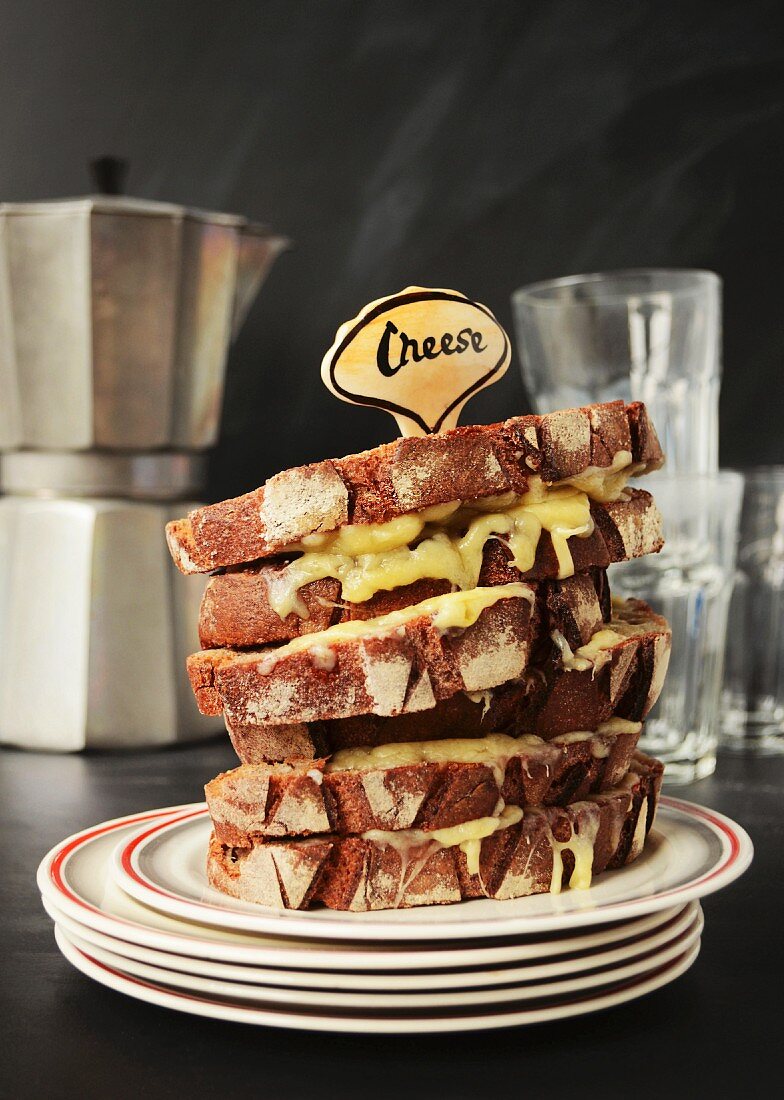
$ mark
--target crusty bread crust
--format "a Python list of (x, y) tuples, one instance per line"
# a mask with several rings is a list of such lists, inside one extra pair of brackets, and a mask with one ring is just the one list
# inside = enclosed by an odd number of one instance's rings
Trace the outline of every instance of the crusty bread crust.
[[(539, 582), (528, 586), (532, 602), (536, 601), (535, 616), (527, 622), (527, 640), (532, 646), (537, 641), (537, 628), (549, 635), (550, 630), (558, 628), (575, 648), (581, 645), (610, 617), (609, 591), (603, 570), (595, 570), (575, 575), (563, 581)], [(245, 651), (222, 648), (204, 650), (189, 657), (187, 663), (190, 679), (199, 707), (203, 713), (214, 715), (222, 713), (223, 703), (218, 683), (218, 670), (233, 663), (237, 665), (259, 662), (284, 664), (276, 656), (276, 649), (260, 649)], [(382, 614), (396, 609), (405, 596), (413, 599), (413, 586), (409, 587), (402, 596), (389, 593), (389, 607), (379, 600), (375, 606)], [(335, 665), (330, 654), (324, 654), (322, 645), (309, 659), (311, 664), (322, 671), (332, 671), (324, 665)], [(486, 660), (494, 660), (499, 644), (504, 645), (504, 638), (498, 639), (486, 630), (478, 636), (486, 638), (488, 649), (484, 655)], [(488, 576), (488, 587), (496, 587), (508, 573), (505, 558), (494, 576)], [(436, 594), (432, 587), (434, 582), (421, 582), (417, 588), (417, 594), (424, 598)], [(396, 628), (391, 634), (402, 646), (407, 636)], [(409, 712), (429, 707), (412, 705), (404, 709)], [(272, 670), (262, 665), (260, 670), (265, 675)], [(354, 651), (358, 652), (359, 642), (353, 642)], [(470, 691), (487, 689), (466, 688)], [(428, 655), (422, 650), (423, 659)], [(286, 721), (296, 720), (290, 716)]]
[[(242, 671), (232, 688), (240, 698), (226, 710), (227, 728), (241, 762), (281, 761), (291, 756), (315, 759), (344, 747), (402, 741), (429, 740), (452, 736), (473, 737), (493, 732), (534, 733), (546, 739), (576, 729), (594, 730), (613, 715), (641, 722), (659, 697), (669, 659), (671, 632), (667, 622), (639, 600), (616, 605), (614, 613), (622, 622), (635, 624), (636, 631), (603, 651), (601, 665), (582, 670), (564, 668), (562, 653), (549, 636), (557, 628), (574, 650), (587, 643), (608, 617), (602, 573), (592, 580), (586, 574), (541, 587), (525, 643), (531, 657), (522, 673), (508, 677), (470, 697), (460, 688), (423, 707), (410, 691), (412, 703), (391, 717), (364, 707), (347, 716), (345, 701), (332, 702), (343, 688), (343, 680), (330, 681), (331, 671), (306, 663), (308, 653), (300, 654), (295, 673), (307, 704), (302, 709), (292, 687), (285, 716), (274, 720), (255, 717), (255, 701), (265, 690), (257, 665), (260, 652), (239, 654), (228, 651), (203, 651), (189, 659), (190, 678), (201, 709), (220, 714), (225, 691), (218, 682), (222, 661)], [(440, 675), (442, 666), (417, 665), (412, 655), (408, 668), (414, 677), (412, 692), (424, 682), (445, 691), (454, 681)], [(496, 644), (491, 621), (484, 635), (486, 664), (492, 673)], [(329, 713), (332, 706), (343, 714)]]
[[(341, 591), (340, 581), (329, 578), (305, 584), (298, 592), (310, 615), (305, 619), (292, 612), (282, 620), (270, 605), (270, 589), (288, 562), (279, 560), (236, 569), (210, 578), (201, 605), (199, 624), (200, 645), (204, 648), (245, 648), (273, 644), (324, 629), (344, 619), (367, 619), (451, 590), (448, 581), (425, 580), (391, 591), (381, 591), (365, 603), (340, 605)], [(610, 504), (592, 503), (595, 530), (591, 536), (569, 539), (576, 574), (661, 550), (663, 544), (661, 516), (649, 493), (633, 489), (626, 499)], [(487, 542), (478, 584), (485, 586), (558, 577), (559, 566), (549, 533), (542, 532), (533, 567), (524, 574), (509, 564), (511, 552), (499, 539)]]
[[(479, 897), (506, 899), (540, 893), (567, 883), (576, 861), (568, 846), (569, 842), (591, 846), (593, 875), (631, 862), (639, 855), (654, 818), (663, 773), (661, 763), (638, 753), (618, 787), (562, 807), (540, 807), (526, 811), (521, 820), (480, 841), (477, 873), (471, 873), (466, 854), (459, 846), (444, 847), (424, 834), (414, 834), (412, 844), (391, 843), (388, 838), (407, 834), (376, 834), (342, 837), (333, 834), (293, 840), (261, 840), (245, 847), (222, 845), (215, 835), (211, 839), (206, 868), (211, 886), (236, 898), (276, 908), (307, 909), (315, 905), (356, 912), (448, 903)], [(563, 862), (563, 875), (559, 874), (557, 853)]]
[(520, 739), (493, 762), (431, 761), (392, 766), (369, 766), (347, 770), (325, 770), (325, 761), (302, 761), (285, 764), (245, 765), (220, 775), (206, 785), (205, 792), (216, 838), (225, 846), (248, 847), (259, 838), (307, 835), (328, 832), (346, 836), (371, 830), (442, 829), (496, 814), (499, 801), (516, 806), (563, 805), (617, 785), (628, 771), (640, 733), (639, 727), (617, 732), (611, 727), (585, 736), (575, 733), (548, 742), (527, 736)]
[[(317, 638), (311, 648), (292, 654), (273, 648), (248, 650), (210, 649), (191, 654), (187, 661), (191, 685), (203, 714), (227, 714), (230, 726), (301, 722), (366, 714), (400, 714), (424, 711), (459, 691), (484, 691), (521, 675), (542, 629), (547, 637), (552, 629), (559, 629), (575, 648), (584, 644), (604, 622), (609, 613), (606, 577), (602, 571), (576, 574), (563, 581), (541, 582), (528, 585), (529, 598), (505, 599), (484, 610), (471, 629), (442, 634), (428, 617), (419, 616), (403, 627), (391, 627), (371, 637), (335, 641), (329, 649)], [(397, 694), (388, 698), (391, 685)], [(262, 706), (270, 716), (262, 717)]]
[(459, 499), (469, 501), (510, 492), (525, 493), (531, 475), (539, 475), (547, 484), (577, 475), (590, 468), (610, 466), (617, 453), (628, 450), (639, 473), (659, 468), (663, 462), (662, 450), (643, 404), (616, 402), (548, 414), (516, 417), (499, 424), (461, 427), (440, 435), (399, 439), (364, 453), (283, 471), (249, 494), (196, 510), (167, 526), (167, 541), (174, 561), (183, 573), (206, 572), (279, 554), (290, 545), (313, 533), (331, 531), (347, 524), (384, 522), (399, 515)]
[(227, 729), (240, 763), (257, 764), (282, 761), (292, 758), (316, 760), (345, 748), (427, 740), (438, 740), (458, 736), (462, 738), (480, 737), (493, 732), (509, 732), (513, 729), (516, 710), (527, 705), (533, 682), (524, 677), (489, 691), (474, 699), (462, 692), (440, 702), (430, 710), (389, 717), (362, 715), (344, 719), (277, 725), (237, 725), (227, 721)]
[[(641, 601), (627, 599), (620, 611), (625, 621), (638, 621), (641, 632), (619, 642), (607, 651), (610, 659), (599, 668), (565, 670), (560, 656), (552, 649), (546, 662), (536, 664), (541, 677), (539, 689), (532, 692), (527, 706), (521, 707), (514, 729), (516, 733), (531, 732), (547, 738), (577, 728), (595, 729), (613, 716), (637, 722), (645, 719), (658, 699), (663, 686), (670, 658), (672, 637), (670, 625)], [(614, 614), (620, 614), (616, 603)]]
[[(646, 633), (619, 646), (609, 663), (598, 670), (564, 670), (559, 653), (553, 648), (544, 667), (537, 665), (521, 678), (493, 689), (473, 699), (461, 691), (426, 711), (390, 717), (363, 715), (346, 719), (286, 725), (226, 726), (240, 762), (255, 764), (292, 758), (319, 759), (345, 748), (414, 741), (481, 737), (494, 732), (505, 732), (517, 736), (529, 732), (547, 740), (576, 729), (594, 730), (613, 717), (642, 722), (658, 699), (669, 657), (670, 632), (665, 620), (651, 614)], [(620, 675), (613, 676), (613, 662)]]
[(483, 610), (474, 624), (465, 630), (441, 632), (428, 614), (415, 617), (402, 625), (370, 631), (369, 636), (338, 640), (329, 646), (289, 653), (274, 648), (254, 651), (208, 650), (190, 656), (187, 667), (199, 706), (205, 713), (219, 713), (221, 708), (233, 725), (302, 722), (372, 713), (386, 715), (425, 710), (458, 691), (481, 691), (520, 676), (525, 670), (535, 632), (535, 590), (529, 586), (529, 594), (502, 599)]
[(440, 740), (451, 737), (472, 738), (495, 732), (512, 731), (516, 708), (526, 706), (530, 683), (524, 678), (485, 692), (487, 697), (474, 700), (464, 693), (457, 693), (429, 710), (390, 717), (362, 715), (349, 718), (306, 723), (247, 725), (226, 723), (231, 742), (241, 763), (254, 764), (283, 761), (293, 758), (317, 760), (345, 748), (428, 740)]

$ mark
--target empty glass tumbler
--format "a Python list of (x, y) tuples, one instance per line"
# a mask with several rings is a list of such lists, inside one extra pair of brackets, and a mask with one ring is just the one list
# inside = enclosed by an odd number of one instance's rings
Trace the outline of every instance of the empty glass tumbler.
[(645, 401), (653, 418), (672, 472), (714, 473), (718, 466), (718, 403), (720, 383), (721, 281), (713, 272), (694, 270), (643, 269), (581, 275), (538, 283), (517, 290), (511, 297), (524, 382), (537, 412), (618, 399)]
[(727, 747), (750, 748), (764, 752), (784, 752), (784, 467), (762, 467), (745, 471), (746, 484), (742, 509), (735, 590), (730, 609), (726, 649), (726, 662), (722, 707), (722, 740)]
[(715, 768), (720, 719), (721, 692), (728, 610), (733, 588), (738, 525), (744, 480), (738, 473), (724, 471), (714, 475), (659, 475), (655, 494), (665, 519), (665, 548), (659, 553), (611, 568), (611, 585), (614, 595), (642, 599), (667, 618), (672, 628), (672, 651), (665, 689), (645, 723), (642, 747), (665, 761), (667, 782), (688, 782), (711, 774)]

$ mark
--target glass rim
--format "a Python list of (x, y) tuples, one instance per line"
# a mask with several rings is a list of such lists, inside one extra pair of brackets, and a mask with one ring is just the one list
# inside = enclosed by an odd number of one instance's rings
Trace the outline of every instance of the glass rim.
[[(736, 490), (742, 489), (746, 480), (744, 473), (740, 470), (723, 468), (714, 472), (668, 472), (665, 468), (649, 472), (646, 477), (652, 477), (651, 492), (655, 499), (658, 492), (665, 491), (669, 486), (676, 487), (681, 486), (692, 491), (696, 485), (709, 490), (711, 487)], [(644, 485), (644, 481), (635, 479), (635, 487)]]
[(731, 468), (731, 471), (737, 472), (743, 476), (746, 482), (760, 482), (767, 481), (784, 483), (784, 465), (767, 464), (765, 465), (757, 465), (745, 467), (740, 466)]
[[(594, 307), (603, 303), (620, 304), (632, 298), (655, 300), (664, 297), (688, 297), (696, 294), (708, 286), (721, 286), (721, 277), (715, 272), (708, 269), (692, 268), (629, 268), (605, 271), (583, 273), (535, 282), (516, 289), (511, 296), (513, 304), (521, 303), (548, 308), (579, 308)], [(677, 277), (689, 276), (689, 280), (679, 287), (663, 288), (625, 292), (619, 289), (597, 293), (594, 297), (568, 300), (548, 296), (550, 292), (571, 287), (587, 286), (615, 280), (634, 279), (642, 276)]]
[[(713, 481), (738, 482), (744, 480), (745, 474), (743, 470), (736, 468), (723, 467), (715, 471), (705, 472), (671, 471), (665, 466), (658, 469), (649, 471), (645, 476), (655, 477), (659, 482), (666, 480), (674, 482), (681, 481), (693, 483), (698, 482), (709, 482)], [(784, 467), (779, 468), (784, 471)]]

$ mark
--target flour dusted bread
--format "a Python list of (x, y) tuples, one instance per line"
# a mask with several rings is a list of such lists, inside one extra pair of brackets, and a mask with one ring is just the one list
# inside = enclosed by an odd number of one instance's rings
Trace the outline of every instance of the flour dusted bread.
[(553, 651), (542, 670), (543, 682), (540, 691), (535, 694), (530, 707), (523, 711), (518, 729), (551, 735), (565, 732), (577, 723), (591, 729), (614, 715), (631, 721), (641, 721), (647, 716), (661, 694), (669, 663), (672, 638), (670, 625), (641, 600), (613, 601), (613, 618), (608, 625), (610, 633), (600, 632), (595, 640), (604, 642), (603, 647), (594, 652), (591, 643), (572, 652), (561, 640), (559, 656)]
[(663, 765), (638, 752), (618, 787), (563, 806), (540, 806), (510, 814), (508, 808), (496, 820), (498, 826), (466, 841), (451, 829), (436, 835), (416, 829), (398, 832), (371, 830), (359, 836), (320, 835), (294, 840), (258, 840), (245, 847), (222, 844), (214, 834), (208, 852), (207, 873), (211, 886), (237, 898), (275, 908), (307, 909), (320, 904), (333, 909), (357, 912), (456, 902), (465, 899), (488, 897), (501, 900), (561, 889), (568, 884), (586, 886), (594, 874), (629, 863), (639, 855), (655, 816)]
[[(390, 717), (364, 712), (348, 717), (301, 720), (299, 711), (290, 710), (288, 722), (237, 720), (231, 712), (226, 717), (230, 737), (241, 762), (283, 761), (290, 757), (314, 759), (347, 747), (457, 737), (480, 737), (493, 732), (532, 733), (545, 739), (577, 729), (594, 730), (613, 716), (641, 722), (659, 697), (669, 659), (671, 633), (667, 622), (640, 601), (615, 602), (610, 622), (603, 622), (600, 595), (591, 602), (587, 578), (577, 577), (553, 587), (549, 599), (565, 599), (564, 589), (581, 595), (569, 604), (569, 613), (558, 611), (559, 645), (546, 632), (525, 672), (492, 688), (468, 694), (462, 689), (422, 710), (409, 710)], [(213, 679), (208, 675), (200, 693), (218, 708), (222, 701)], [(320, 685), (327, 675), (322, 668), (317, 681)], [(319, 710), (325, 716), (327, 693)], [(191, 664), (192, 675), (204, 666)]]
[(279, 554), (301, 539), (352, 524), (381, 523), (398, 516), (457, 500), (469, 501), (527, 491), (533, 476), (552, 484), (618, 463), (639, 474), (657, 468), (664, 462), (660, 446), (643, 404), (618, 402), (538, 416), (515, 417), (499, 425), (461, 427), (440, 435), (400, 439), (358, 455), (283, 471), (249, 494), (196, 510), (167, 526), (167, 541), (174, 561), (183, 573), (206, 572)]
[(497, 734), (475, 740), (445, 740), (339, 752), (329, 761), (292, 761), (283, 764), (245, 765), (217, 777), (204, 788), (216, 837), (223, 845), (246, 847), (261, 838), (305, 835), (328, 832), (346, 836), (371, 830), (442, 829), (496, 814), (499, 806), (564, 805), (618, 784), (629, 769), (640, 732), (640, 724), (614, 720), (594, 733), (575, 731), (547, 742), (531, 735), (517, 738)]
[(232, 724), (303, 722), (371, 713), (384, 715), (425, 710), (458, 691), (478, 692), (520, 676), (526, 668), (535, 631), (535, 590), (530, 586), (519, 584), (474, 591), (472, 600), (484, 593), (493, 600), (465, 627), (445, 625), (439, 618), (441, 597), (374, 620), (354, 624), (364, 632), (351, 635), (333, 633), (347, 624), (297, 640), (308, 645), (254, 651), (208, 650), (189, 658), (188, 669), (200, 709), (207, 713), (223, 712)]
[[(328, 692), (321, 697), (321, 719), (349, 716), (329, 713), (329, 698), (338, 688), (336, 679), (325, 674), (341, 672), (340, 657), (344, 658), (344, 671), (352, 671), (349, 662), (365, 658), (365, 630), (369, 639), (385, 639), (386, 653), (408, 658), (410, 672), (423, 681), (439, 681), (429, 705), (417, 695), (395, 713), (408, 713), (429, 708), (458, 691), (485, 691), (497, 684), (479, 683), (479, 675), (492, 679), (502, 667), (517, 663), (519, 672), (506, 676), (507, 681), (520, 676), (540, 633), (558, 629), (572, 646), (580, 646), (599, 630), (610, 613), (609, 593), (604, 572), (597, 570), (555, 582), (526, 585), (515, 581), (485, 587), (484, 598), (489, 605), (481, 610), (471, 628), (450, 627), (445, 632), (434, 607), (452, 602), (470, 604), (475, 595), (446, 595), (411, 606), (411, 620), (400, 622), (403, 610), (395, 599), (390, 609), (381, 601), (382, 617), (374, 620), (348, 615), (337, 630), (332, 623), (322, 632), (307, 633), (284, 647), (251, 650), (211, 649), (192, 655), (187, 662), (191, 682), (202, 712), (215, 715), (225, 710), (220, 677), (225, 670), (237, 670), (250, 685), (252, 678), (285, 677), (293, 659), (306, 692), (308, 679)], [(250, 717), (238, 716), (238, 707), (225, 711), (232, 726), (265, 722), (255, 710), (250, 695), (245, 710)], [(449, 686), (458, 683), (457, 675), (447, 676), (446, 667), (454, 668), (454, 659), (465, 666), (476, 656), (477, 663), (462, 688)], [(265, 720), (279, 723), (317, 720), (302, 717), (292, 703), (287, 716)], [(429, 597), (433, 589), (425, 584), (418, 594)], [(363, 713), (372, 714), (391, 713), (375, 707)], [(365, 665), (372, 673), (374, 661), (368, 656)], [(505, 648), (509, 662), (503, 666)]]
[[(375, 619), (347, 618), (321, 632), (303, 635), (281, 647), (252, 650), (208, 649), (189, 657), (188, 671), (201, 710), (212, 715), (224, 711), (231, 726), (304, 722), (366, 714), (389, 715), (427, 710), (459, 691), (475, 693), (521, 677), (541, 633), (557, 629), (577, 647), (600, 629), (609, 610), (609, 592), (603, 572), (597, 571), (550, 583), (528, 584), (517, 582), (487, 586), (469, 593), (446, 593), (408, 607), (394, 609)], [(442, 616), (452, 605), (469, 609), (478, 598), (480, 609), (470, 623), (445, 623)]]

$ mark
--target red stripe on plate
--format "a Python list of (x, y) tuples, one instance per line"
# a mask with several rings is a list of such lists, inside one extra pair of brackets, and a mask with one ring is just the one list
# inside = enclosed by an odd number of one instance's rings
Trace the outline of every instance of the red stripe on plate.
[[(223, 1007), (241, 1008), (246, 1007), (226, 1000), (219, 1001), (206, 997), (156, 984), (118, 970), (96, 959), (79, 948), (69, 940), (70, 947), (81, 956), (98, 968), (131, 984), (185, 1000)], [(685, 950), (682, 954), (653, 970), (628, 980), (620, 985), (612, 986), (608, 992), (615, 994), (635, 987), (677, 966), (689, 952)], [(594, 989), (576, 997), (555, 1003), (557, 1007), (574, 1005), (591, 1000), (600, 995)]]
[[(83, 844), (109, 832), (126, 827), (134, 822), (134, 814), (128, 818), (102, 824), (86, 832), (81, 833), (76, 836), (61, 849), (53, 859), (49, 872), (50, 881), (59, 891), (75, 903), (92, 912), (101, 913), (100, 909), (86, 902), (70, 889), (63, 878), (63, 866), (68, 857)], [(141, 822), (153, 819), (159, 819), (163, 816), (167, 816), (166, 811), (159, 810), (136, 816), (135, 820)]]
[(178, 817), (164, 823), (157, 823), (142, 833), (135, 836), (122, 851), (121, 862), (123, 869), (129, 877), (153, 891), (163, 896), (174, 897), (178, 896), (169, 893), (155, 885), (149, 880), (140, 876), (134, 867), (132, 861), (134, 852), (140, 844), (158, 831), (165, 824), (172, 825), (177, 824), (207, 813), (207, 809), (201, 808), (194, 811), (190, 811)]

